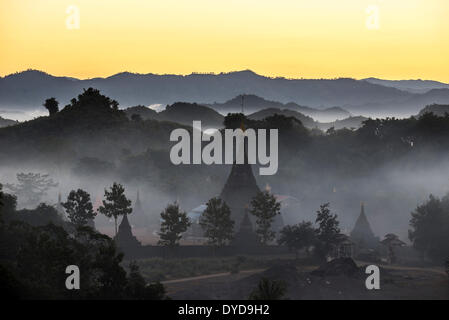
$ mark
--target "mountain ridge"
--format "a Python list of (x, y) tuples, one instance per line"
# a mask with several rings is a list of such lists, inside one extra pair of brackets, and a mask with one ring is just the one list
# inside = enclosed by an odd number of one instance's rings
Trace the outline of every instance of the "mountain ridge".
[(281, 77), (266, 77), (249, 70), (215, 74), (194, 73), (187, 75), (175, 75), (139, 74), (128, 72), (119, 73), (105, 78), (79, 79), (67, 77), (56, 77), (42, 71), (28, 70), (0, 78), (0, 110), (37, 110), (48, 97), (55, 97), (63, 105), (69, 103), (71, 98), (84, 88), (95, 87), (119, 102), (124, 107), (155, 104), (172, 104), (179, 101), (213, 104), (243, 94), (252, 94), (285, 104), (293, 102), (299, 105), (322, 109), (339, 106), (354, 114), (378, 112), (383, 112), (415, 114), (426, 105), (434, 103), (449, 103), (449, 88), (434, 88), (424, 93), (413, 93), (392, 87), (349, 78), (325, 79), (289, 79)]

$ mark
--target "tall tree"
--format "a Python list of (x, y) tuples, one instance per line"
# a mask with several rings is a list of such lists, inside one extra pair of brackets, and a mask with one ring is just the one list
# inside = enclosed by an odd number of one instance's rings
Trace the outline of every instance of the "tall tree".
[(185, 212), (179, 210), (179, 205), (176, 203), (172, 204), (169, 204), (166, 208), (161, 214), (162, 223), (161, 224), (161, 228), (159, 233), (160, 237), (159, 244), (168, 246), (173, 247), (178, 245), (183, 233), (190, 227), (191, 223)]
[(99, 207), (98, 211), (102, 214), (109, 218), (114, 218), (115, 224), (115, 233), (117, 236), (117, 221), (118, 217), (122, 215), (129, 214), (132, 212), (131, 201), (126, 196), (124, 187), (120, 184), (114, 182), (112, 186), (109, 191), (105, 189), (105, 198), (107, 199), (102, 201), (103, 205)]
[(46, 99), (46, 100), (43, 105), (49, 112), (50, 117), (51, 116), (55, 114), (59, 111), (58, 105), (59, 105), (58, 101), (53, 97), (52, 98)]
[(220, 247), (226, 244), (230, 240), (232, 239), (233, 235), (234, 222), (231, 218), (231, 212), (227, 204), (219, 198), (216, 197), (209, 200), (207, 204), (207, 207), (202, 216), (200, 220), (200, 225), (204, 231), (204, 236), (208, 238), (208, 243), (216, 247)]
[(76, 190), (78, 191), (73, 190), (70, 192), (66, 202), (61, 204), (66, 210), (69, 219), (74, 225), (78, 226), (82, 226), (87, 224), (89, 220), (93, 220), (96, 214), (94, 211), (92, 203), (90, 197), (89, 193), (81, 189)]
[(296, 225), (288, 225), (283, 228), (280, 232), (280, 237), (278, 241), (280, 245), (285, 245), (291, 249), (289, 250), (294, 250), (297, 257), (299, 250), (304, 249), (306, 250), (307, 254), (309, 254), (309, 248), (315, 243), (316, 237), (315, 230), (310, 222), (304, 221)]
[(409, 239), (412, 241), (414, 248), (421, 252), (425, 256), (435, 261), (441, 261), (446, 258), (449, 251), (449, 208), (446, 196), (442, 201), (438, 198), (432, 195), (430, 195), (428, 200), (423, 204), (418, 206), (411, 214), (412, 217), (410, 221), (411, 230), (409, 230)]
[(329, 203), (326, 203), (320, 206), (320, 210), (317, 211), (317, 215), (316, 222), (318, 225), (316, 232), (318, 242), (317, 245), (317, 252), (323, 259), (330, 254), (333, 248), (337, 245), (340, 240), (340, 233), (338, 217), (336, 214), (331, 214), (329, 207)]
[(41, 200), (43, 196), (45, 196), (50, 188), (58, 186), (58, 183), (56, 183), (50, 178), (48, 174), (34, 173), (19, 173), (16, 175), (18, 182), (17, 184), (6, 184), (5, 187), (9, 189), (12, 193), (16, 195), (21, 202), (26, 206), (29, 207), (37, 205)]
[(251, 208), (250, 213), (256, 217), (256, 232), (262, 244), (267, 244), (275, 238), (275, 232), (271, 230), (271, 226), (274, 219), (280, 212), (280, 203), (276, 199), (268, 190), (258, 192), (251, 202)]

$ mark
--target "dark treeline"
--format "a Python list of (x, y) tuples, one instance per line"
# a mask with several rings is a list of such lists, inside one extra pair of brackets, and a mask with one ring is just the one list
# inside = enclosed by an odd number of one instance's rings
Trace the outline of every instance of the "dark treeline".
[[(3, 293), (10, 298), (29, 299), (165, 299), (165, 288), (159, 283), (148, 284), (140, 273), (136, 262), (130, 262), (127, 273), (123, 266), (123, 254), (117, 248), (114, 240), (96, 231), (87, 225), (88, 219), (92, 217), (91, 207), (88, 197), (78, 190), (76, 197), (72, 193), (63, 205), (72, 214), (69, 221), (62, 218), (55, 207), (42, 203), (34, 209), (16, 210), (16, 197), (2, 192), (2, 186), (0, 183), (0, 280)], [(64, 272), (69, 265), (76, 265), (80, 271), (80, 290), (66, 290), (66, 279), (69, 275)]]

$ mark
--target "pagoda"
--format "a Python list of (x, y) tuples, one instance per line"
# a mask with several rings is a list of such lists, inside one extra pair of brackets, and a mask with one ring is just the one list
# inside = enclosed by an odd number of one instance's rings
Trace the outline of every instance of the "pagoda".
[(361, 210), (360, 214), (350, 235), (351, 240), (356, 244), (359, 248), (372, 249), (378, 246), (379, 240), (374, 234), (369, 223), (365, 213), (363, 201), (361, 205)]
[(131, 250), (137, 248), (141, 246), (140, 242), (137, 239), (132, 233), (132, 229), (130, 224), (128, 220), (127, 214), (124, 214), (124, 215), (121, 222), (119, 226), (118, 232), (115, 238), (117, 245), (117, 246), (126, 251)]
[(131, 224), (135, 227), (147, 227), (148, 225), (148, 221), (147, 217), (144, 212), (142, 206), (140, 199), (139, 191), (138, 189), (135, 203), (133, 209), (133, 213), (130, 217)]

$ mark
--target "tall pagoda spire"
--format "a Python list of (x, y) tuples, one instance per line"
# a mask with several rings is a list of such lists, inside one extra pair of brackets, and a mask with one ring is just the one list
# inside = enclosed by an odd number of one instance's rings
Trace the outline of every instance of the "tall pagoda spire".
[(147, 227), (148, 223), (148, 219), (143, 209), (142, 204), (140, 200), (140, 192), (141, 191), (137, 190), (136, 200), (135, 201), (133, 209), (133, 213), (130, 217), (130, 220), (133, 226), (140, 227)]
[(375, 237), (365, 213), (364, 203), (362, 201), (361, 205), (361, 209), (360, 214), (358, 218), (350, 235), (351, 239), (361, 247), (372, 247), (378, 245), (379, 239)]
[(119, 229), (117, 234), (115, 238), (117, 245), (121, 248), (126, 251), (131, 250), (137, 247), (140, 247), (140, 243), (137, 239), (132, 233), (132, 229), (130, 224), (128, 220), (127, 214), (125, 213), (119, 226)]

